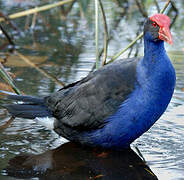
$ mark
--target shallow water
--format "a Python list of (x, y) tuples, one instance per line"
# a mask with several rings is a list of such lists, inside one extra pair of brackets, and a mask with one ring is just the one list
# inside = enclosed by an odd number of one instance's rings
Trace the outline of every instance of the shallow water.
[[(14, 21), (19, 30), (19, 34), (12, 30), (9, 25), (4, 25), (9, 33), (13, 36), (15, 41), (17, 50), (29, 58), (35, 63), (58, 79), (67, 84), (85, 77), (90, 71), (95, 61), (94, 22), (93, 4), (90, 4), (87, 12), (83, 12), (82, 18), (80, 15), (80, 8), (77, 2), (65, 20), (61, 16), (60, 11), (57, 9), (41, 13), (37, 18), (35, 28), (31, 30), (32, 17), (16, 19)], [(168, 53), (175, 67), (177, 76), (177, 80), (175, 92), (168, 108), (164, 115), (156, 122), (152, 128), (133, 143), (131, 147), (138, 146), (146, 161), (149, 166), (159, 179), (164, 180), (170, 180), (183, 179), (184, 173), (184, 160), (184, 141), (183, 139), (184, 129), (184, 38), (183, 34), (184, 28), (184, 10), (182, 2), (177, 2), (176, 5), (179, 10), (179, 14), (177, 20), (172, 28), (172, 32), (174, 40), (174, 46), (165, 45)], [(9, 127), (0, 132), (0, 169), (4, 169), (10, 159), (22, 153), (30, 153), (39, 154), (51, 149), (55, 148), (67, 141), (63, 138), (59, 138), (57, 134), (46, 129), (31, 120), (16, 118)], [(118, 52), (127, 45), (130, 41), (136, 37), (136, 32), (141, 30), (139, 22), (143, 23), (144, 19), (133, 2), (123, 4), (124, 7), (129, 7), (124, 17), (120, 17), (121, 8), (110, 1), (106, 1), (104, 6), (107, 15), (108, 25), (111, 30), (113, 38), (110, 42), (108, 51), (109, 57)], [(21, 91), (27, 94), (43, 96), (59, 89), (60, 86), (35, 70), (14, 55), (8, 57), (6, 65), (7, 69), (16, 75), (15, 82)], [(25, 5), (15, 4), (11, 6), (13, 4), (5, 4), (9, 1), (2, 1), (0, 5), (6, 14), (32, 7), (34, 1)], [(147, 4), (149, 14), (155, 13), (157, 8), (152, 4)], [(0, 125), (6, 123), (9, 117), (6, 114), (1, 117)], [(143, 55), (142, 42), (138, 42), (138, 55)], [(135, 46), (130, 56), (134, 56), (136, 50)], [(9, 177), (0, 175), (0, 179), (9, 179)], [(123, 58), (128, 56), (128, 52), (120, 56)], [(100, 48), (102, 47), (103, 37), (101, 36)], [(161, 0), (159, 4), (161, 7), (165, 4)], [(3, 53), (7, 49), (3, 49), (1, 56), (4, 57)], [(1, 33), (0, 39), (5, 39)], [(172, 11), (171, 15), (174, 16)], [(118, 24), (115, 29), (116, 23)]]

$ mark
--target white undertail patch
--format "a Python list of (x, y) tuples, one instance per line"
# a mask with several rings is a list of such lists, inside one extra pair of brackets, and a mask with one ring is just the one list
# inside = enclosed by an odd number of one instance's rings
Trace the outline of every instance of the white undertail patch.
[(55, 119), (54, 117), (36, 117), (35, 120), (37, 123), (43, 126), (44, 126), (50, 130), (53, 130), (54, 129), (54, 125)]

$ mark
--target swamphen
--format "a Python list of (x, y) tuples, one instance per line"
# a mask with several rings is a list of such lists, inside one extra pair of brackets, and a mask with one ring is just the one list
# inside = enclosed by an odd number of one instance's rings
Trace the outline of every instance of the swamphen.
[(96, 71), (91, 73), (86, 77), (79, 81), (69, 85), (46, 97), (40, 98), (29, 96), (11, 95), (7, 98), (24, 102), (20, 104), (5, 105), (11, 115), (17, 117), (34, 119), (44, 125), (51, 129), (68, 140), (91, 146), (99, 146), (105, 148), (110, 148), (119, 149), (128, 148), (133, 141), (145, 132), (156, 122), (166, 109), (171, 99), (175, 85), (175, 71), (165, 50), (164, 45), (164, 41), (172, 44), (172, 37), (169, 29), (170, 21), (168, 16), (161, 14), (156, 14), (147, 19), (144, 26), (144, 57), (138, 58), (130, 58), (117, 61), (103, 67)]

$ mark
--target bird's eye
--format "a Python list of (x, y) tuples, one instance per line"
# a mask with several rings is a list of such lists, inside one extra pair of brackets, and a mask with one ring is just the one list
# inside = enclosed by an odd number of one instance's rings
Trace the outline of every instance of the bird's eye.
[(154, 21), (152, 25), (154, 26), (152, 27), (154, 27), (158, 26), (157, 25), (156, 21), (155, 23)]

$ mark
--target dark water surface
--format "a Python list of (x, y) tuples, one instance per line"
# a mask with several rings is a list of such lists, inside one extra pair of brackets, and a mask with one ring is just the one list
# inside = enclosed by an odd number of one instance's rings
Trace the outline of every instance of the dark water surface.
[[(67, 17), (62, 14), (60, 8), (58, 8), (38, 14), (35, 26), (32, 20), (32, 16), (20, 18), (13, 21), (19, 30), (19, 34), (6, 24), (2, 25), (14, 39), (17, 50), (50, 74), (63, 82), (67, 84), (80, 79), (88, 74), (92, 68), (95, 61), (94, 20), (94, 7), (92, 1), (88, 8), (84, 9), (76, 2)], [(175, 92), (170, 104), (166, 112), (152, 128), (133, 143), (131, 147), (137, 146), (143, 155), (150, 170), (146, 166), (142, 160), (135, 156), (142, 166), (134, 165), (134, 170), (141, 172), (141, 168), (151, 176), (151, 169), (159, 180), (169, 180), (184, 179), (184, 141), (183, 137), (184, 131), (184, 30), (184, 5), (182, 0), (176, 2), (176, 6), (179, 11), (178, 17), (171, 30), (174, 41), (174, 46), (166, 45), (167, 51), (175, 67), (177, 76), (177, 82)], [(58, 135), (37, 124), (32, 120), (28, 120), (17, 118), (6, 129), (0, 130), (0, 171), (8, 165), (8, 161), (12, 158), (23, 153), (37, 154), (43, 154), (38, 157), (30, 157), (37, 159), (44, 157), (49, 160), (43, 163), (47, 166), (35, 166), (29, 161), (29, 165), (35, 167), (39, 167), (43, 170), (49, 167), (55, 168), (52, 158), (56, 156), (56, 151), (64, 155), (58, 158), (65, 162), (64, 166), (71, 162), (75, 165), (67, 168), (66, 172), (63, 170), (59, 170), (60, 173), (75, 172), (71, 170), (80, 167), (75, 175), (80, 179), (94, 177), (101, 179), (105, 179), (102, 173), (106, 173), (111, 170), (116, 174), (118, 172), (113, 170), (126, 168), (118, 165), (119, 161), (113, 161), (118, 166), (104, 166), (104, 169), (98, 167), (108, 163), (106, 161), (97, 159), (97, 161), (93, 162), (90, 158), (95, 159), (93, 153), (88, 159), (85, 152), (81, 149), (81, 156), (89, 160), (84, 162), (79, 158), (72, 156), (66, 155), (67, 147), (73, 155), (76, 149), (69, 145), (62, 146), (57, 150), (53, 150), (67, 141), (58, 137)], [(126, 46), (141, 30), (144, 19), (142, 15), (133, 1), (123, 2), (121, 8), (116, 4), (109, 0), (104, 2), (105, 11), (107, 16), (109, 30), (112, 37), (109, 45), (108, 52), (109, 58)], [(27, 94), (39, 96), (43, 96), (58, 90), (61, 86), (49, 79), (33, 68), (32, 68), (15, 55), (7, 56), (7, 61), (5, 64), (8, 70), (16, 75), (15, 82), (21, 91)], [(0, 1), (0, 6), (5, 14), (9, 14), (33, 7), (37, 5), (48, 3), (50, 1), (28, 1), (28, 3), (18, 3), (21, 1), (16, 1), (12, 5), (12, 1)], [(130, 54), (129, 51), (120, 57), (123, 58), (137, 54), (141, 56), (143, 53), (143, 46), (142, 41), (139, 41)], [(145, 5), (150, 15), (158, 11), (153, 2), (148, 0)], [(0, 125), (3, 125), (9, 118), (7, 114), (0, 116)], [(5, 176), (8, 172), (2, 171), (0, 179), (16, 179)], [(5, 57), (6, 48), (0, 50), (0, 60)], [(96, 162), (98, 171), (94, 174), (89, 172), (94, 170), (94, 164)], [(5, 40), (4, 36), (0, 33), (0, 43), (3, 44)], [(100, 38), (100, 48), (103, 44), (103, 37), (101, 33)], [(175, 12), (171, 11), (169, 16), (173, 19)], [(160, 8), (164, 6), (164, 1), (159, 1)], [(122, 179), (123, 174), (120, 174), (116, 179)], [(102, 19), (99, 27), (103, 30)], [(124, 156), (118, 155), (119, 158), (123, 160)], [(78, 156), (80, 157), (80, 150), (77, 149)], [(85, 163), (90, 164), (86, 170)], [(23, 158), (16, 161), (22, 163)], [(112, 164), (111, 158), (109, 156), (109, 163)], [(3, 114), (3, 109), (0, 109), (1, 114)], [(71, 177), (65, 177), (65, 179), (71, 179)], [(144, 177), (139, 174), (139, 178)]]

